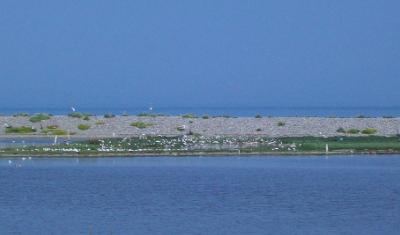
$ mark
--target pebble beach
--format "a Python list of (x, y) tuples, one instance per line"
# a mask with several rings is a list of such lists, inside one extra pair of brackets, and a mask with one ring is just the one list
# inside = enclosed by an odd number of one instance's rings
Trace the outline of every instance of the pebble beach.
[[(258, 136), (279, 137), (326, 136), (351, 135), (349, 134), (338, 133), (338, 128), (349, 129), (355, 129), (362, 130), (366, 128), (373, 128), (377, 131), (376, 135), (385, 136), (392, 136), (400, 133), (400, 118), (332, 118), (310, 117), (263, 117), (259, 118), (253, 117), (229, 117), (185, 118), (181, 116), (162, 116), (150, 117), (128, 116), (118, 116), (111, 118), (105, 118), (102, 116), (90, 116), (89, 120), (85, 120), (64, 115), (53, 116), (49, 119), (38, 122), (31, 122), (28, 117), (0, 116), (0, 137), (33, 136), (31, 137), (44, 136), (52, 136), (52, 134), (41, 131), (49, 126), (55, 126), (59, 129), (66, 130), (72, 137), (93, 138), (124, 137), (146, 135), (177, 136), (190, 133), (206, 136)], [(25, 126), (35, 128), (35, 133), (22, 134), (6, 133), (6, 128), (10, 126), (15, 127)], [(150, 125), (144, 128), (140, 128), (130, 125), (136, 122), (143, 122)], [(81, 130), (77, 127), (82, 124), (88, 126), (88, 130)], [(354, 136), (362, 135), (361, 133)]]

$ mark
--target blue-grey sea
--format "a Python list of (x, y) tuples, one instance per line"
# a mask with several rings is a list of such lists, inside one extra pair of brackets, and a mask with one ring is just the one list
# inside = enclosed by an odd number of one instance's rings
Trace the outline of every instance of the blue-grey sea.
[(387, 156), (283, 157), (146, 157), (124, 158), (13, 158), (0, 160), (0, 234), (215, 234), (355, 234), (400, 234), (400, 155)]
[[(286, 116), (291, 117), (296, 116), (319, 117), (354, 117), (362, 115), (368, 117), (380, 117), (384, 116), (389, 117), (400, 117), (400, 107), (322, 107), (239, 107), (161, 107), (149, 104), (148, 106), (138, 107), (114, 107), (108, 108), (100, 107), (83, 107), (75, 106), (74, 109), (79, 112), (83, 112), (92, 114), (101, 115), (108, 113), (112, 113), (117, 115), (126, 114), (135, 115), (141, 113), (150, 113), (170, 115), (178, 115), (190, 113), (198, 115), (211, 115), (215, 116), (222, 115), (237, 116), (235, 117), (246, 116), (252, 117), (258, 114), (265, 116)], [(26, 112), (31, 114), (43, 112), (60, 115), (70, 113), (73, 109), (69, 106), (64, 107), (50, 108), (49, 107), (43, 108), (26, 108), (22, 107), (4, 108), (4, 107), (0, 109), (0, 114), (7, 115), (13, 114), (21, 112)]]

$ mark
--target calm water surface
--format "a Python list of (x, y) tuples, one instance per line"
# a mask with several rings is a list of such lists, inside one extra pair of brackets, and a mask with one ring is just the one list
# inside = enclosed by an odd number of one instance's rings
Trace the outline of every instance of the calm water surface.
[(61, 159), (38, 158), (30, 159), (0, 159), (0, 234), (400, 234), (400, 156), (370, 157), (355, 157), (226, 157), (107, 158)]

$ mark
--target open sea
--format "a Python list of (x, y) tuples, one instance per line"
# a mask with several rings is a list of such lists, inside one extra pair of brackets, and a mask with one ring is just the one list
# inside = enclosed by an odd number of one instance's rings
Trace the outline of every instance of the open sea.
[[(102, 115), (106, 113), (123, 114), (129, 114), (133, 115), (141, 113), (152, 113), (172, 115), (179, 115), (189, 113), (200, 115), (227, 115), (240, 117), (241, 116), (247, 116), (252, 117), (258, 114), (265, 116), (285, 116), (292, 117), (296, 116), (317, 117), (355, 117), (361, 115), (369, 117), (380, 117), (384, 116), (391, 117), (400, 117), (400, 107), (159, 107), (150, 105), (146, 107), (102, 108), (87, 108), (75, 107), (76, 111), (99, 115)], [(71, 112), (71, 107), (48, 108), (0, 108), (0, 114), (9, 115), (21, 112), (27, 112), (31, 114), (43, 112), (54, 114), (67, 114)]]
[(92, 158), (34, 158), (30, 159), (14, 158), (0, 160), (0, 234), (215, 234), (355, 234), (400, 234), (400, 155), (387, 156), (285, 157), (147, 157), (123, 158), (118, 157)]

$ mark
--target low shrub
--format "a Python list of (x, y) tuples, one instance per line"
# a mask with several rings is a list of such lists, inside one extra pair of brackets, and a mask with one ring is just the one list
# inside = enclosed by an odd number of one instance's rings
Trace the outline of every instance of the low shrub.
[(377, 133), (377, 130), (374, 128), (367, 128), (361, 131), (363, 132), (360, 133), (368, 135), (372, 135)]
[(90, 126), (89, 125), (81, 124), (79, 126), (78, 124), (78, 129), (84, 131), (90, 129)]
[(346, 130), (343, 128), (341, 127), (336, 130), (338, 133), (346, 133)]
[(6, 128), (5, 132), (8, 134), (25, 134), (32, 133), (36, 132), (36, 129), (32, 127), (22, 126), (18, 127), (14, 127), (10, 126)]
[(104, 115), (104, 118), (114, 118), (115, 116), (115, 115), (111, 113), (108, 113)]
[(142, 129), (152, 126), (154, 125), (151, 123), (147, 123), (139, 121), (136, 122), (134, 122), (130, 124), (131, 126)]
[(263, 117), (259, 114), (255, 115), (255, 118), (261, 118)]
[(282, 121), (279, 121), (277, 125), (281, 127), (286, 125), (286, 123)]
[(77, 118), (81, 118), (85, 115), (83, 113), (77, 112), (73, 112), (68, 114), (69, 117)]
[(102, 120), (98, 120), (97, 122), (96, 120), (96, 125), (104, 125), (105, 123), (106, 122)]
[(46, 120), (49, 120), (51, 117), (51, 115), (43, 113), (39, 114), (35, 114), (34, 116), (30, 117), (29, 121), (34, 123), (39, 122)]
[(360, 132), (360, 130), (352, 128), (352, 129), (347, 130), (346, 133), (349, 134), (359, 134)]
[(209, 119), (209, 116), (207, 115), (202, 116), (203, 119)]
[(197, 116), (193, 114), (186, 114), (182, 115), (182, 118), (197, 118)]
[(12, 116), (14, 117), (27, 117), (31, 116), (27, 113), (22, 113), (24, 112), (20, 113), (17, 113)]

